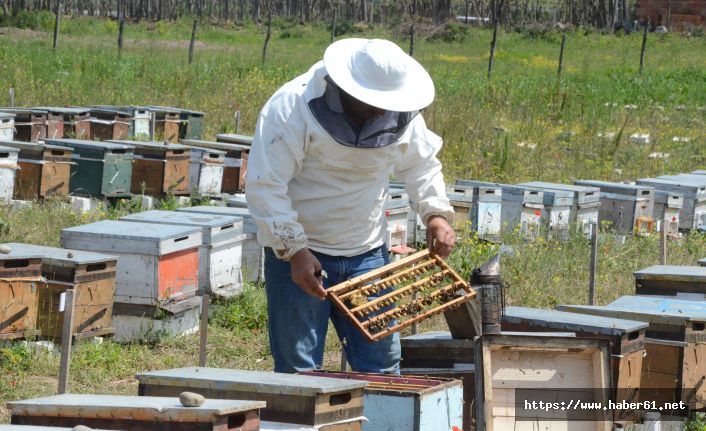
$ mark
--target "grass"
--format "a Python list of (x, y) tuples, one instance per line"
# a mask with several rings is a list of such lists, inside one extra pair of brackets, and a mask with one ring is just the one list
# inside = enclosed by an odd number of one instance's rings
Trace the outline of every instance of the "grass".
[[(702, 168), (706, 159), (706, 58), (706, 38), (689, 38), (676, 34), (650, 35), (645, 74), (638, 76), (640, 35), (607, 36), (579, 30), (569, 32), (562, 81), (557, 81), (556, 70), (560, 35), (549, 30), (523, 34), (500, 32), (492, 84), (486, 78), (489, 31), (454, 29), (451, 42), (419, 38), (414, 54), (435, 80), (437, 100), (424, 114), (429, 127), (446, 140), (441, 155), (447, 182), (462, 178), (511, 182), (529, 180), (569, 181), (578, 178), (622, 180)], [(195, 64), (186, 64), (190, 22), (128, 24), (124, 53), (117, 57), (115, 22), (84, 18), (64, 18), (59, 49), (53, 53), (45, 17), (29, 17), (31, 30), (0, 29), (0, 104), (10, 88), (15, 88), (17, 105), (157, 104), (182, 106), (206, 112), (206, 136), (234, 130), (233, 110), (242, 110), (242, 133), (252, 133), (259, 109), (278, 87), (319, 60), (329, 41), (325, 26), (305, 26), (283, 21), (277, 23), (266, 66), (260, 60), (263, 27), (203, 25), (199, 33)], [(546, 242), (526, 243), (511, 234), (504, 241), (514, 252), (503, 256), (502, 273), (509, 286), (509, 304), (550, 308), (559, 303), (587, 303), (589, 243), (578, 235), (563, 243)], [(135, 372), (196, 364), (198, 339), (191, 336), (149, 344), (85, 343), (76, 346), (72, 362), (72, 392), (136, 394)], [(209, 366), (271, 370), (266, 327), (266, 303), (262, 286), (249, 285), (241, 297), (215, 304), (209, 326)], [(142, 209), (128, 201), (78, 217), (59, 200), (16, 211), (0, 208), (0, 242), (25, 242), (58, 246), (60, 228), (118, 216)], [(658, 241), (656, 237), (622, 239), (605, 231), (599, 244), (595, 302), (602, 304), (634, 291), (633, 271), (658, 262)], [(55, 393), (59, 357), (14, 344), (0, 348), (0, 406), (4, 401)], [(450, 261), (464, 276), (497, 250), (465, 232)], [(690, 265), (706, 255), (706, 236), (694, 234), (669, 244), (669, 263)], [(330, 330), (324, 367), (337, 368), (340, 345)], [(399, 31), (374, 29), (348, 35), (388, 37), (407, 47)], [(630, 134), (650, 133), (651, 143), (642, 147), (629, 141)], [(442, 317), (423, 323), (423, 330), (445, 328)], [(649, 157), (654, 151), (671, 154), (665, 159)], [(8, 412), (0, 407), (0, 422), (9, 421)], [(674, 136), (688, 137), (690, 142), (674, 142)], [(161, 207), (172, 208), (176, 202), (168, 199)], [(600, 137), (607, 132), (616, 133), (614, 138)]]

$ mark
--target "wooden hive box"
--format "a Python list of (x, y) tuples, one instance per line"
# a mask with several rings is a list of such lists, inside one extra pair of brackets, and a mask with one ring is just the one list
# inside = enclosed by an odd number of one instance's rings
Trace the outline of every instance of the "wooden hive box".
[(150, 111), (152, 118), (152, 140), (157, 141), (165, 141), (175, 143), (179, 142), (179, 135), (181, 124), (180, 113), (178, 109), (160, 106), (147, 106), (146, 108)]
[(540, 188), (550, 190), (558, 190), (567, 191), (573, 194), (573, 198), (572, 205), (569, 217), (571, 224), (586, 235), (590, 237), (591, 230), (591, 225), (597, 223), (599, 218), (600, 196), (600, 189), (593, 187), (535, 181), (531, 182), (520, 183), (520, 185)]
[(132, 120), (131, 115), (129, 111), (113, 107), (91, 107), (91, 140), (116, 140), (127, 139), (129, 135), (130, 124)]
[(706, 300), (706, 268), (698, 266), (655, 265), (634, 272), (636, 286), (635, 295), (659, 295), (681, 297), (684, 299)]
[(257, 235), (258, 227), (247, 208), (231, 207), (229, 199), (229, 207), (213, 206), (201, 206), (177, 208), (176, 211), (193, 212), (207, 214), (214, 214), (243, 217), (243, 230), (245, 237), (243, 244), (243, 253), (242, 272), (244, 280), (256, 282), (259, 281), (264, 281), (264, 248), (257, 242)]
[[(148, 108), (140, 106), (132, 106), (96, 105), (92, 105), (91, 109), (106, 109), (119, 111), (125, 113), (129, 116), (127, 137), (132, 138), (149, 139), (151, 135), (151, 121), (152, 115)], [(107, 138), (110, 139), (122, 139), (120, 138)]]
[(221, 195), (225, 157), (225, 151), (191, 146), (190, 154), (189, 177), (191, 195), (197, 197), (201, 196), (206, 197), (217, 197)]
[(682, 175), (664, 175), (657, 178), (649, 178), (637, 180), (637, 184), (643, 184), (664, 191), (682, 194), (683, 198), (683, 205), (681, 209), (679, 220), (680, 224), (678, 229), (686, 231), (699, 228), (699, 226), (706, 225), (706, 176), (695, 174), (684, 174)]
[[(502, 201), (502, 188), (498, 186), (461, 186), (458, 181), (454, 188), (455, 193), (463, 192), (464, 195), (471, 195), (472, 199), (472, 204), (470, 212), (471, 229), (478, 233), (479, 238), (492, 242), (496, 242), (500, 240), (501, 233)], [(457, 194), (451, 196), (457, 198)]]
[(426, 332), (401, 338), (401, 346), (402, 356), (400, 364), (402, 374), (427, 376), (433, 378), (439, 377), (457, 379), (461, 380), (463, 384), (463, 431), (470, 431), (474, 415), (475, 382), (474, 347), (473, 340), (463, 339), (453, 339), (450, 332)]
[(367, 383), (363, 381), (277, 373), (228, 369), (190, 367), (186, 368), (140, 373), (136, 375), (139, 385), (139, 394), (143, 396), (175, 396), (186, 390), (199, 393), (208, 398), (223, 399), (264, 400), (268, 406), (260, 412), (262, 420), (315, 426), (327, 431), (325, 425), (361, 417), (363, 413), (363, 390)]
[(14, 121), (15, 115), (11, 113), (0, 112), (0, 141), (10, 141), (14, 140), (15, 128)]
[(655, 189), (655, 199), (654, 216), (659, 232), (663, 227), (667, 229), (667, 234), (671, 236), (677, 236), (679, 229), (679, 220), (681, 209), (683, 208), (684, 198), (682, 194)]
[(14, 192), (16, 173), (18, 166), (18, 158), (19, 150), (13, 147), (0, 145), (0, 203), (7, 205), (11, 205)]
[(587, 415), (590, 421), (570, 421), (566, 411), (548, 419), (542, 410), (522, 409), (525, 400), (532, 401), (542, 400), (551, 401), (578, 399), (589, 402), (600, 402), (607, 403), (610, 398), (610, 348), (607, 340), (546, 336), (485, 335), (477, 338), (475, 351), (476, 377), (476, 431), (545, 429), (550, 430), (570, 429), (575, 430), (612, 430), (612, 421), (608, 412), (600, 411), (579, 410), (570, 414)]
[(73, 159), (75, 164), (71, 166), (71, 177), (69, 188), (71, 195), (97, 198), (102, 197), (108, 198), (125, 197), (130, 196), (133, 156), (133, 146), (113, 143), (68, 139), (60, 139), (54, 140), (46, 139), (47, 144), (73, 148)]
[(179, 109), (181, 123), (179, 135), (180, 139), (202, 139), (205, 115), (203, 112), (184, 109)]
[(48, 112), (50, 118), (55, 118), (59, 116), (63, 117), (63, 129), (57, 124), (49, 120), (48, 125), (47, 139), (71, 138), (78, 139), (90, 139), (91, 133), (90, 108), (77, 107), (38, 107), (34, 109), (44, 110)]
[(210, 214), (202, 214), (186, 212), (166, 211), (153, 210), (129, 215), (119, 218), (123, 221), (198, 227), (202, 229), (203, 244), (199, 247), (199, 285), (202, 290), (207, 290), (209, 293), (227, 297), (236, 295), (242, 291), (242, 277), (241, 273), (242, 251), (242, 245), (245, 237), (243, 233), (243, 222), (241, 217)]
[(501, 329), (511, 331), (531, 331), (536, 332), (571, 331), (581, 338), (599, 338), (609, 340), (611, 349), (612, 380), (615, 390), (614, 399), (623, 399), (630, 402), (637, 401), (641, 378), (642, 365), (644, 353), (645, 331), (648, 326), (646, 322), (551, 310), (520, 307), (506, 307)]
[(194, 296), (198, 286), (198, 248), (202, 243), (202, 228), (190, 226), (141, 224), (122, 221), (105, 220), (99, 222), (63, 229), (61, 233), (61, 245), (66, 248), (109, 253), (119, 257), (117, 268), (115, 302), (153, 307)]
[(59, 311), (61, 294), (70, 289), (74, 289), (74, 326), (71, 333), (78, 338), (83, 338), (111, 334), (115, 331), (112, 326), (113, 302), (117, 261), (117, 257), (103, 254), (28, 244), (10, 243), (12, 253), (41, 255), (41, 273), (45, 280), (39, 292), (38, 328), (41, 336), (53, 339), (60, 339), (62, 335), (63, 321), (63, 312)]
[(34, 200), (51, 196), (66, 196), (69, 192), (70, 173), (72, 162), (73, 149), (69, 148), (45, 144), (41, 142), (35, 143), (31, 142), (9, 141), (1, 144), (18, 150), (18, 169), (15, 174), (14, 197), (23, 200)]
[(220, 150), (226, 152), (223, 176), (222, 188), (222, 192), (230, 194), (240, 193), (244, 192), (245, 186), (245, 173), (247, 169), (247, 163), (250, 150), (250, 146), (228, 143), (189, 139), (185, 139), (181, 141), (184, 145)]
[(15, 140), (27, 142), (35, 142), (47, 138), (47, 121), (48, 113), (46, 110), (34, 108), (0, 108), (0, 112), (14, 114)]
[(187, 430), (200, 431), (258, 431), (260, 423), (259, 410), (265, 407), (265, 403), (261, 401), (219, 400), (207, 399), (200, 407), (183, 407), (177, 397), (148, 397), (64, 394), (60, 395), (6, 403), (11, 413), (11, 423), (21, 425), (47, 425), (71, 427), (78, 425), (114, 430), (147, 431), (183, 431)]
[(142, 194), (159, 197), (169, 195), (188, 195), (191, 191), (189, 169), (190, 171), (191, 148), (180, 144), (153, 142), (145, 142), (122, 140), (114, 140), (109, 142), (134, 146), (134, 151), (131, 184), (131, 194)]
[(541, 218), (542, 228), (545, 232), (547, 238), (553, 240), (564, 241), (568, 240), (570, 225), (570, 215), (573, 202), (574, 193), (565, 190), (551, 189), (547, 189), (538, 187), (526, 186), (532, 190), (537, 190), (543, 192), (543, 204), (544, 208)]
[(23, 338), (38, 334), (37, 327), (37, 321), (39, 298), (39, 293), (43, 286), (44, 281), (41, 275), (41, 255), (14, 249), (8, 254), (0, 254), (0, 340)]
[(600, 188), (600, 199), (599, 222), (607, 221), (611, 223), (611, 228), (616, 232), (622, 234), (647, 234), (652, 232), (654, 221), (653, 217), (654, 207), (654, 188), (642, 185), (635, 185), (589, 180), (577, 180), (575, 184)]
[(544, 208), (544, 197), (542, 191), (521, 186), (483, 182), (484, 181), (457, 180), (456, 186), (471, 187), (500, 187), (502, 191), (501, 228), (507, 230), (511, 231), (518, 227), (521, 234), (530, 238), (536, 238), (539, 234), (542, 213)]
[(311, 371), (300, 374), (363, 381), (368, 383), (364, 390), (364, 415), (368, 420), (364, 427), (366, 431), (406, 430), (413, 431), (437, 431), (440, 427), (451, 430), (455, 427), (460, 428), (463, 423), (463, 388), (461, 380), (436, 377), (432, 378), (420, 376), (390, 375), (350, 372)]
[(699, 301), (682, 301), (655, 297), (637, 296), (624, 296), (606, 306), (590, 306), (566, 305), (558, 306), (559, 310), (588, 314), (643, 321), (649, 324), (646, 331), (645, 348), (646, 353), (642, 366), (640, 401), (675, 402), (682, 401), (694, 410), (706, 407), (706, 386), (702, 384), (706, 377), (706, 314), (706, 303)]

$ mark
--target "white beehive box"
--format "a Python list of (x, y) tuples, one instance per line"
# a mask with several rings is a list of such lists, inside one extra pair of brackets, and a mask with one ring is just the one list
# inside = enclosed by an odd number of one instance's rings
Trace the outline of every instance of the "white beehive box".
[(203, 289), (207, 289), (210, 293), (222, 296), (234, 296), (242, 291), (241, 263), (242, 259), (242, 247), (245, 237), (243, 233), (243, 222), (241, 217), (210, 214), (203, 214), (183, 212), (154, 210), (129, 215), (119, 218), (124, 221), (171, 225), (192, 226), (202, 228), (203, 242), (199, 249), (199, 286)]
[(214, 149), (209, 149), (198, 147), (191, 147), (191, 151), (189, 173), (189, 178), (192, 195), (201, 196), (219, 196), (221, 193), (224, 168), (225, 158), (225, 151)]
[(245, 239), (243, 243), (243, 255), (241, 268), (244, 280), (249, 281), (264, 281), (264, 248), (257, 242), (257, 232), (258, 228), (247, 208), (213, 206), (201, 206), (177, 208), (177, 211), (207, 214), (213, 214), (242, 217), (243, 219), (243, 231), (245, 235)]
[(193, 297), (198, 289), (198, 249), (202, 243), (202, 228), (186, 226), (142, 224), (122, 221), (105, 220), (95, 223), (63, 229), (61, 233), (61, 247), (108, 253), (119, 257), (117, 268), (115, 302), (137, 306), (155, 307)]
[(15, 115), (10, 113), (6, 113), (0, 112), (0, 141), (10, 141), (14, 140), (15, 128), (15, 120), (14, 122)]
[(388, 251), (393, 248), (407, 245), (408, 231), (408, 215), (411, 210), (409, 203), (409, 199), (406, 193), (394, 189), (389, 192), (388, 198), (385, 204), (386, 230), (386, 244)]
[(16, 171), (18, 167), (18, 149), (4, 146), (0, 146), (0, 203), (7, 205), (11, 205), (14, 189)]

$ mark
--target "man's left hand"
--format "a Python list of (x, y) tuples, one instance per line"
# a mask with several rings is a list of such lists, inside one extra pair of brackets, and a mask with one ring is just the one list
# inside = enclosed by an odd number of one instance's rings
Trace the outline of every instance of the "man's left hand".
[(435, 215), (430, 217), (427, 222), (426, 233), (426, 239), (429, 250), (444, 259), (449, 256), (456, 240), (456, 234), (444, 217)]

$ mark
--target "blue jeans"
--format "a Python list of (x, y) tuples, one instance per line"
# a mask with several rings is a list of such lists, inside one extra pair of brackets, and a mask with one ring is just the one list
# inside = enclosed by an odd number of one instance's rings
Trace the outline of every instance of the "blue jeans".
[[(265, 248), (265, 275), (268, 310), (270, 344), (275, 364), (275, 372), (291, 373), (321, 368), (323, 361), (324, 344), (330, 318), (343, 345), (347, 360), (353, 370), (361, 372), (388, 373), (399, 373), (400, 347), (399, 334), (395, 333), (377, 342), (368, 342), (328, 299), (322, 301), (307, 294), (291, 280), (290, 263), (278, 259), (270, 248)], [(313, 252), (328, 275), (323, 286), (327, 288), (388, 264), (387, 249), (383, 246), (368, 252), (354, 257), (339, 257)]]

